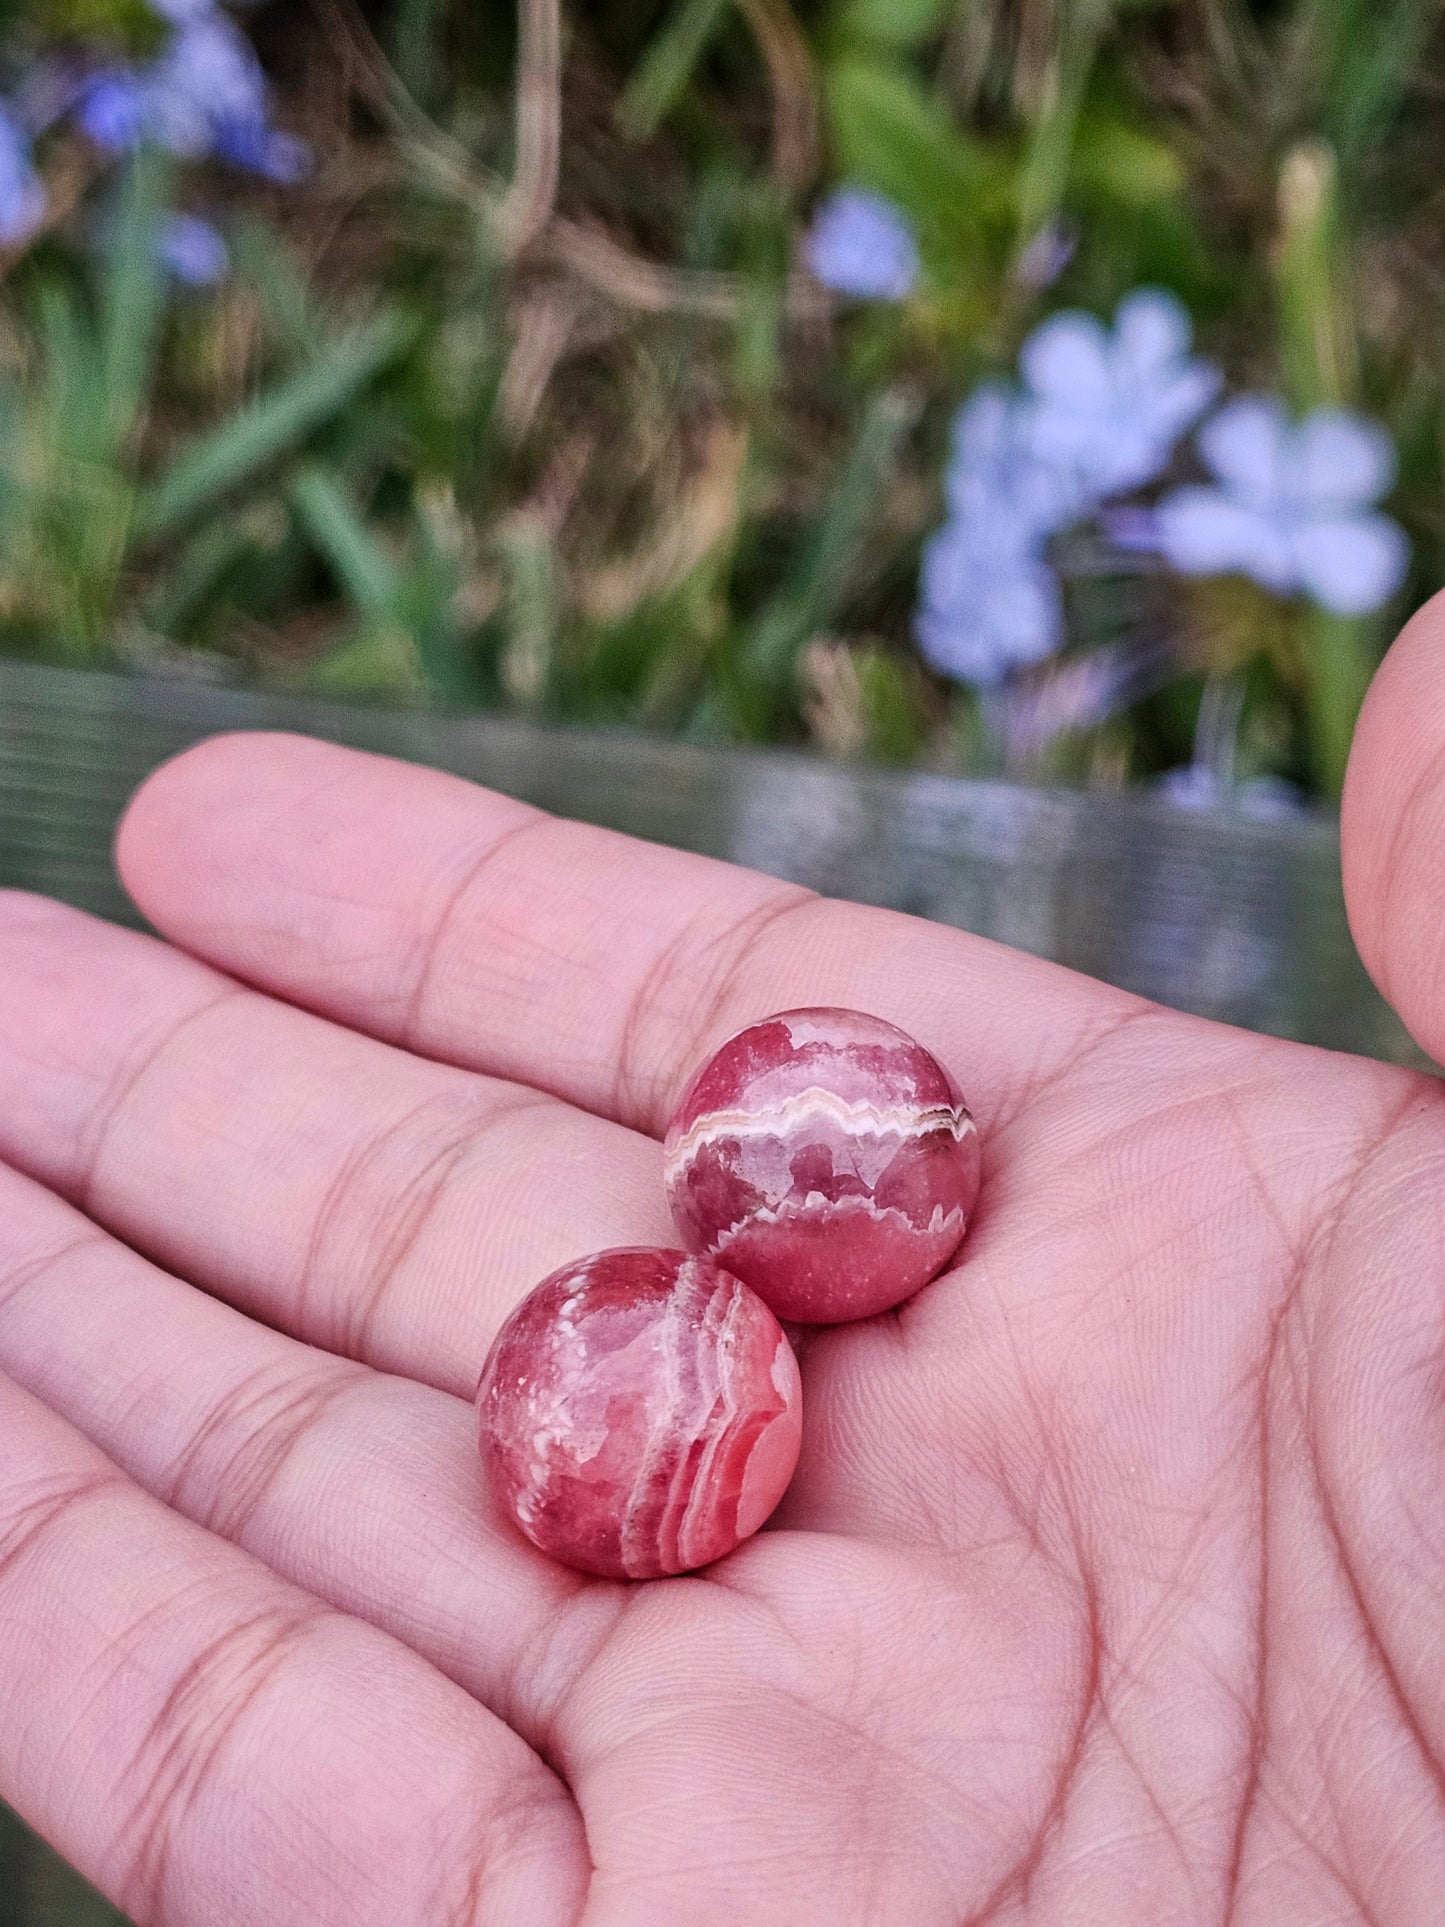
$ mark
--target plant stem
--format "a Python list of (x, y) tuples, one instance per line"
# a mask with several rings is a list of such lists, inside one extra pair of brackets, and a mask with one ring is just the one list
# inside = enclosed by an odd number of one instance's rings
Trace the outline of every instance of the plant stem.
[(1339, 798), (1356, 720), (1377, 659), (1375, 625), (1366, 618), (1343, 617), (1314, 607), (1306, 614), (1304, 643), (1307, 660), (1305, 695), (1310, 747), (1316, 778), (1323, 793)]

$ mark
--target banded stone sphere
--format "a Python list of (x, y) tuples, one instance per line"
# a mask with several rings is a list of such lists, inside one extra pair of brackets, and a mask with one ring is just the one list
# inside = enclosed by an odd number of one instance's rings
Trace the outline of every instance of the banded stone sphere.
[(875, 1314), (905, 1300), (948, 1262), (963, 1237), (979, 1189), (980, 1151), (972, 1121), (943, 1066), (906, 1033), (881, 1019), (852, 1010), (822, 1008), (787, 1011), (743, 1029), (723, 1044), (685, 1090), (665, 1136), (665, 1179), (670, 1206), (684, 1240), (751, 1285), (781, 1319), (834, 1324)]
[(794, 1354), (774, 1315), (751, 1290), (709, 1260), (674, 1250), (623, 1247), (588, 1256), (548, 1276), (517, 1307), (498, 1334), (483, 1370), (478, 1393), (482, 1459), (498, 1499), (529, 1539), (545, 1553), (576, 1569), (613, 1578), (648, 1579), (703, 1567), (733, 1550), (760, 1527), (781, 1499), (796, 1466), (801, 1440), (801, 1384)]

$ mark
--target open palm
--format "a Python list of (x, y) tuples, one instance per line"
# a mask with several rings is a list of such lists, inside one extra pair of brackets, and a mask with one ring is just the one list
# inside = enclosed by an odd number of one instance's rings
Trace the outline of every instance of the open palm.
[[(813, 1927), (1019, 1923), (1438, 1922), (1445, 1902), (1445, 1288), (1445, 1099), (1434, 1080), (1189, 1020), (972, 938), (553, 820), (452, 779), (297, 739), (252, 736), (204, 745), (151, 780), (122, 830), (122, 870), (168, 946), (29, 898), (4, 903), (0, 932), (0, 1790), (139, 1921), (177, 1927)], [(859, 1006), (904, 1025), (952, 1069), (981, 1122), (985, 1189), (958, 1267), (893, 1315), (802, 1339), (807, 1431), (798, 1478), (769, 1530), (703, 1576), (626, 1587), (555, 1568), (508, 1527), (482, 1488), (469, 1398), (494, 1329), (542, 1273), (599, 1246), (668, 1241), (657, 1138), (681, 1082), (727, 1032), (773, 1009), (816, 1003)], [(1395, 649), (1361, 725), (1346, 827), (1353, 914), (1366, 959), (1427, 1048), (1445, 1040), (1445, 700), (1434, 693), (1445, 615), (1425, 616)]]

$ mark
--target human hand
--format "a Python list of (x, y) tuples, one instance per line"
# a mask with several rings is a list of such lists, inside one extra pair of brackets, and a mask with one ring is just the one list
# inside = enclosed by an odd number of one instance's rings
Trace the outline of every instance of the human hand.
[[(245, 737), (203, 745), (150, 780), (121, 832), (121, 870), (166, 945), (27, 897), (5, 901), (0, 928), (0, 1791), (139, 1921), (175, 1927), (827, 1927), (1439, 1920), (1445, 1884), (1445, 1512), (1445, 1100), (1435, 1080), (1193, 1021), (971, 937), (553, 820), (449, 778), (297, 739)], [(704, 1575), (628, 1588), (552, 1566), (502, 1519), (481, 1482), (470, 1397), (491, 1337), (510, 1306), (554, 1265), (604, 1245), (669, 1241), (657, 1139), (681, 1082), (728, 1031), (771, 1010), (811, 1003), (854, 1005), (901, 1023), (954, 1071), (982, 1127), (985, 1188), (957, 1267), (893, 1315), (804, 1337), (806, 1436), (798, 1477), (769, 1529)], [(1445, 1049), (1445, 714), (1439, 606), (1397, 644), (1365, 711), (1347, 801), (1346, 880), (1365, 961), (1427, 1049)]]

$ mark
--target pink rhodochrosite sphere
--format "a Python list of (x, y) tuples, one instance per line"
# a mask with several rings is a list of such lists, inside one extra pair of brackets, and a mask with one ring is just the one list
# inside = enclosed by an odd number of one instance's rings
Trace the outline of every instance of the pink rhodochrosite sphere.
[(751, 1290), (707, 1259), (665, 1249), (623, 1247), (583, 1258), (544, 1279), (507, 1319), (488, 1356), (478, 1391), (482, 1457), (497, 1496), (528, 1537), (543, 1551), (574, 1568), (614, 1578), (648, 1579), (701, 1567), (725, 1555), (759, 1528), (778, 1503), (794, 1471), (801, 1442), (801, 1387), (795, 1355), (774, 1316)]
[(749, 1283), (782, 1319), (825, 1324), (864, 1317), (898, 1304), (936, 1274), (954, 1253), (964, 1233), (979, 1187), (980, 1151), (972, 1121), (942, 1065), (906, 1033), (875, 1017), (842, 1008), (790, 1010), (758, 1022), (730, 1038), (690, 1082), (673, 1117), (665, 1140), (665, 1180), (672, 1211), (686, 1242)]

